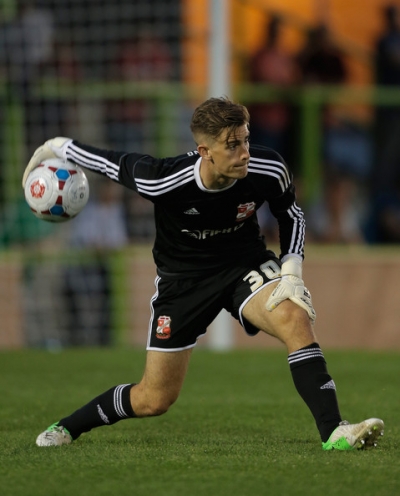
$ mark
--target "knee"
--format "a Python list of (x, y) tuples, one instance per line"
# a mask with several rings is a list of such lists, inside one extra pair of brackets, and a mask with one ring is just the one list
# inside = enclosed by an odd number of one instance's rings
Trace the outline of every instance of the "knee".
[(146, 417), (159, 416), (167, 412), (177, 398), (174, 396), (159, 394), (150, 392), (146, 394), (138, 395), (131, 396), (131, 404), (136, 416), (141, 417)]
[(274, 310), (276, 319), (278, 325), (287, 328), (293, 327), (295, 329), (302, 328), (306, 329), (311, 328), (310, 320), (306, 311), (295, 303), (289, 300), (285, 300)]
[(281, 303), (277, 308), (272, 311), (275, 312), (271, 334), (275, 336), (287, 346), (288, 350), (292, 351), (303, 347), (315, 341), (316, 337), (308, 315), (306, 311), (291, 301), (288, 300)]
[(170, 407), (174, 402), (164, 398), (157, 398), (148, 403), (146, 407), (147, 409), (147, 415), (145, 416), (159, 416), (164, 414), (168, 411)]

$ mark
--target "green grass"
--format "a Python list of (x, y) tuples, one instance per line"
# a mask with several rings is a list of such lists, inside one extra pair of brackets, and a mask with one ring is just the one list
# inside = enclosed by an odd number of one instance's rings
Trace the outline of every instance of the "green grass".
[(180, 399), (167, 414), (158, 418), (122, 421), (116, 425), (93, 430), (69, 446), (57, 448), (38, 448), (35, 444), (36, 435), (51, 423), (74, 410), (113, 385), (139, 380), (145, 357), (143, 351), (119, 350), (74, 350), (55, 354), (33, 350), (0, 353), (0, 496), (73, 495), (197, 496), (298, 495), (336, 495), (391, 496), (400, 493), (400, 456), (399, 399), (400, 353), (344, 352), (325, 351), (337, 387), (343, 416), (352, 422), (377, 415), (386, 421), (385, 435), (376, 449), (363, 452), (323, 452), (318, 434), (310, 414), (293, 388), (284, 351), (238, 351), (220, 354), (198, 349), (194, 351), (188, 375)]

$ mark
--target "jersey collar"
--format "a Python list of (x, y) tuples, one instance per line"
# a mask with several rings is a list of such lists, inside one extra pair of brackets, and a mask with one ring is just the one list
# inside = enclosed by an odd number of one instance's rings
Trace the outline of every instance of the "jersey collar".
[(200, 171), (201, 157), (199, 157), (195, 164), (194, 168), (194, 172), (195, 180), (199, 189), (205, 192), (210, 193), (216, 193), (227, 190), (234, 186), (236, 184), (236, 180), (231, 184), (228, 186), (224, 188), (218, 189), (209, 189), (204, 186), (201, 179), (200, 175)]

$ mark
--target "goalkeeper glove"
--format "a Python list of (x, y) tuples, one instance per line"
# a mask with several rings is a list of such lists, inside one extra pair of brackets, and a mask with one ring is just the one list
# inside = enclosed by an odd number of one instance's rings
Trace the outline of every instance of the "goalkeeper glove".
[(268, 311), (272, 311), (284, 300), (289, 299), (298, 305), (306, 311), (312, 323), (314, 323), (316, 318), (316, 313), (312, 305), (311, 294), (305, 286), (302, 277), (302, 259), (298, 256), (287, 256), (281, 267), (281, 275), (282, 279), (273, 291), (266, 303), (266, 307)]
[(72, 139), (63, 137), (56, 137), (45, 142), (43, 145), (36, 149), (27, 166), (24, 172), (22, 182), (22, 187), (24, 188), (28, 176), (30, 172), (38, 166), (45, 160), (52, 158), (64, 158), (64, 152), (66, 145), (73, 141)]

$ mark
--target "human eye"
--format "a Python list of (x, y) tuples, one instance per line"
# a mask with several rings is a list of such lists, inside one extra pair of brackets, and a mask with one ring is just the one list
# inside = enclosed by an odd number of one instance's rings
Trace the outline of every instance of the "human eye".
[(236, 141), (235, 142), (231, 142), (227, 143), (227, 145), (228, 149), (233, 151), (234, 150), (235, 150), (238, 144)]

